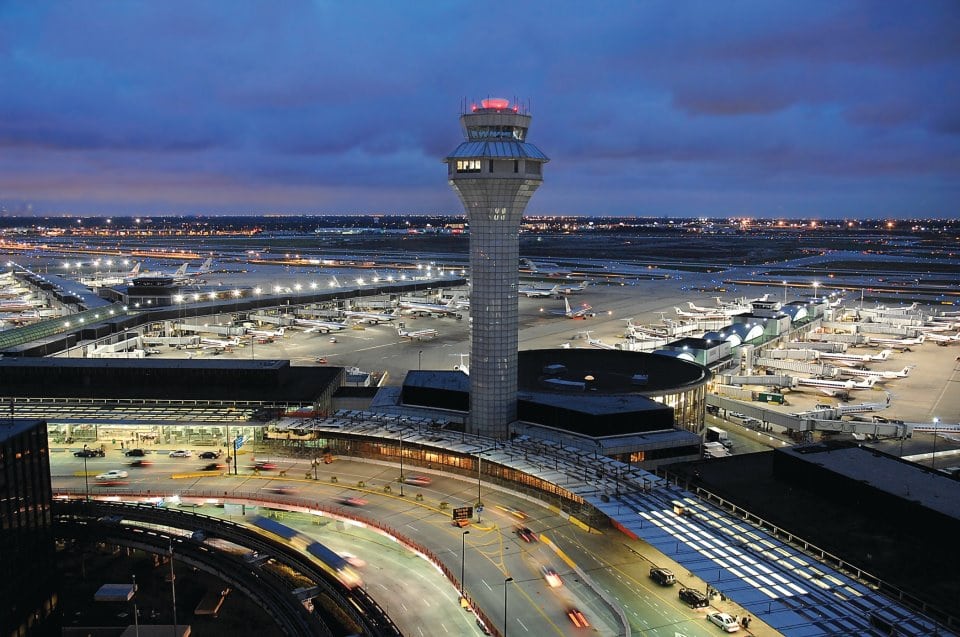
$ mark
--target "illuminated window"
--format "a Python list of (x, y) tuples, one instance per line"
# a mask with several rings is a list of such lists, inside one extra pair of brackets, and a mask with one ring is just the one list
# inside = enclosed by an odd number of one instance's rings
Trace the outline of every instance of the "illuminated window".
[(472, 159), (468, 160), (457, 160), (456, 172), (460, 173), (477, 173), (481, 172), (481, 160), (477, 159)]

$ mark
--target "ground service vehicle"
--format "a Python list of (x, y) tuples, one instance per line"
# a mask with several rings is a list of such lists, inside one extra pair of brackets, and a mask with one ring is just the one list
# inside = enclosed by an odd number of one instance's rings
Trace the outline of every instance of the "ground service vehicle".
[(688, 605), (693, 608), (699, 608), (709, 606), (709, 601), (706, 595), (695, 589), (687, 588), (681, 588), (678, 593), (679, 599)]
[(659, 584), (663, 586), (672, 586), (676, 580), (674, 573), (668, 569), (664, 568), (654, 567), (650, 569), (650, 577)]

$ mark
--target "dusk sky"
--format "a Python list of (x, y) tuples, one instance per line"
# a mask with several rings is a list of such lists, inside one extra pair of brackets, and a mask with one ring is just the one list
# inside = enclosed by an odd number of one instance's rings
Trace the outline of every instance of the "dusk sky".
[(164, 0), (0, 1), (0, 209), (9, 213), (60, 214), (460, 213), (462, 205), (448, 186), (442, 159), (463, 140), (458, 118), (463, 100), (504, 97), (529, 103), (533, 121), (528, 139), (552, 158), (527, 214), (796, 217), (960, 217), (960, 2), (955, 1), (580, 1), (475, 2)]

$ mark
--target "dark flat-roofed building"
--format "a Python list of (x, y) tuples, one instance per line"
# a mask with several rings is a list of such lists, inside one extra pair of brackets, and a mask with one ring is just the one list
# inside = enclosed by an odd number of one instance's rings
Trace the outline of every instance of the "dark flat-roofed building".
[(0, 637), (54, 636), (60, 634), (59, 607), (56, 560), (51, 511), (52, 496), (46, 424), (43, 420), (7, 419), (0, 420)]

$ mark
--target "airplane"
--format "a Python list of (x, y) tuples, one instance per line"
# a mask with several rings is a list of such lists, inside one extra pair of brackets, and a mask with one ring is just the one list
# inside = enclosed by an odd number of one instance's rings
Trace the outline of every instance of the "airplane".
[(655, 338), (662, 338), (666, 336), (666, 332), (663, 330), (659, 330), (632, 323), (632, 318), (624, 319), (627, 323), (625, 337), (640, 340)]
[(183, 283), (195, 281), (199, 277), (210, 272), (212, 268), (213, 257), (208, 257), (203, 263), (198, 270), (192, 272), (188, 271), (189, 263), (185, 262), (178, 269), (171, 273), (166, 273), (160, 270), (154, 271), (149, 271), (135, 278), (142, 280), (173, 278), (174, 283)]
[(866, 363), (876, 361), (885, 361), (893, 351), (889, 349), (885, 349), (875, 355), (865, 354), (861, 355), (857, 354), (838, 353), (830, 352), (820, 352), (818, 357), (822, 359), (837, 360), (843, 362), (855, 362)]
[(525, 258), (520, 260), (520, 265), (531, 273), (543, 275), (550, 277), (565, 277), (570, 275), (571, 271), (562, 269), (555, 263), (538, 263)]
[(558, 284), (550, 288), (545, 288), (534, 286), (522, 286), (518, 289), (518, 293), (529, 298), (547, 298), (561, 295)]
[(960, 341), (960, 331), (955, 335), (929, 334), (926, 335), (926, 338), (940, 345), (947, 345), (947, 344)]
[(461, 308), (457, 297), (455, 297), (445, 304), (434, 304), (400, 300), (398, 305), (401, 310), (410, 313), (447, 315), (459, 317)]
[(550, 314), (564, 316), (571, 319), (584, 319), (595, 315), (592, 311), (592, 307), (586, 303), (581, 304), (578, 309), (574, 310), (571, 307), (568, 299), (564, 297), (565, 310), (555, 309), (550, 310)]
[(428, 340), (439, 336), (439, 332), (435, 329), (430, 328), (417, 330), (408, 331), (398, 326), (397, 331), (399, 337), (412, 340)]
[(853, 390), (860, 389), (871, 389), (877, 382), (875, 378), (866, 378), (860, 382), (856, 382), (852, 380), (840, 381), (812, 378), (799, 378), (795, 378), (798, 385), (811, 386), (816, 387), (822, 392), (829, 396), (833, 396)]
[(857, 376), (865, 378), (875, 378), (878, 383), (882, 383), (886, 381), (901, 378), (906, 378), (914, 366), (907, 366), (899, 371), (881, 371), (845, 368), (838, 368), (839, 374), (851, 376)]
[(324, 321), (313, 319), (309, 319), (295, 318), (294, 322), (296, 326), (306, 327), (305, 333), (320, 332), (329, 333), (333, 331), (338, 331), (349, 327), (344, 323), (335, 322), (329, 321)]
[(895, 338), (881, 338), (869, 336), (865, 338), (868, 345), (886, 345), (905, 348), (911, 346), (919, 345), (923, 343), (925, 339), (929, 335), (923, 334), (914, 338), (903, 338), (899, 339)]
[(141, 262), (137, 262), (130, 271), (113, 273), (109, 272), (104, 274), (98, 273), (98, 275), (91, 278), (80, 277), (79, 281), (80, 283), (89, 287), (107, 287), (113, 285), (122, 285), (129, 282), (140, 274), (141, 266)]
[(469, 364), (463, 360), (470, 355), (466, 353), (460, 353), (458, 354), (453, 354), (460, 357), (460, 363), (454, 366), (454, 370), (463, 372), (464, 374), (469, 375)]
[(246, 329), (246, 334), (250, 336), (263, 338), (274, 337), (282, 337), (286, 328), (281, 326), (275, 330), (251, 329)]
[(220, 349), (220, 350), (232, 347), (236, 347), (240, 345), (239, 338), (226, 339), (200, 338), (200, 345), (202, 349)]
[(676, 314), (681, 317), (707, 320), (708, 319), (724, 319), (728, 318), (728, 315), (721, 312), (706, 313), (700, 312), (687, 312), (678, 307), (675, 307)]
[(692, 302), (688, 302), (688, 305), (691, 311), (700, 314), (712, 315), (719, 314), (726, 316), (732, 316), (751, 312), (750, 307), (730, 305), (718, 308), (704, 308), (696, 305)]
[(614, 345), (605, 343), (600, 339), (596, 339), (591, 337), (591, 331), (584, 331), (580, 332), (586, 339), (588, 344), (592, 346), (600, 349), (613, 350), (617, 349)]
[(378, 324), (382, 322), (387, 322), (395, 320), (401, 315), (397, 309), (390, 313), (382, 313), (348, 310), (340, 311), (345, 318), (356, 320), (358, 322), (364, 322), (370, 324)]

